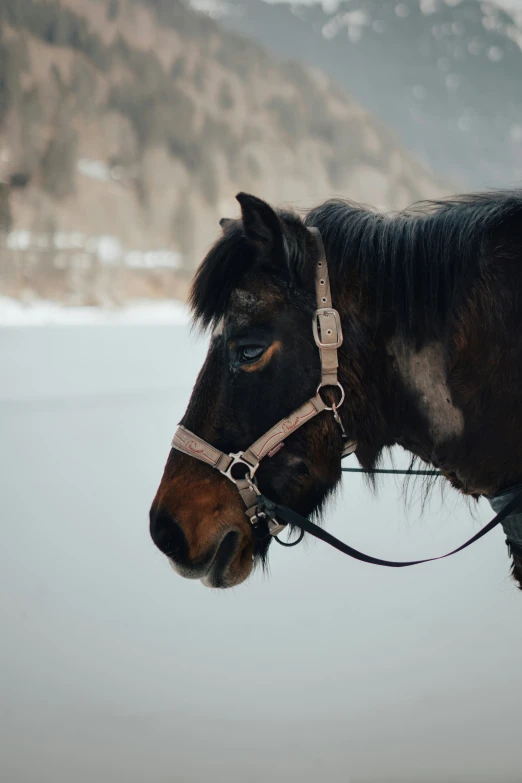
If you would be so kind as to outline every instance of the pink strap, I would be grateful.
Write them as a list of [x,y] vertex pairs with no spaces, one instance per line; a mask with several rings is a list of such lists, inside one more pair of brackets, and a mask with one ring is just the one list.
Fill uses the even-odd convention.
[[198,459],[221,471],[226,471],[232,462],[232,458],[212,446],[184,427],[179,426],[172,440],[172,448],[176,449],[181,452]]
[[287,417],[281,420],[266,433],[259,438],[243,455],[247,462],[254,464],[258,464],[264,457],[281,443],[291,434],[312,418],[325,409],[326,405],[318,394],[317,395]]

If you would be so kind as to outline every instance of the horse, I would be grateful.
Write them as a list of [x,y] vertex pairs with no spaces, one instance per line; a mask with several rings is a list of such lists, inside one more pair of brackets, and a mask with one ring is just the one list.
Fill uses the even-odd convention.
[[[519,401],[522,378],[522,189],[469,194],[436,201],[421,202],[392,215],[342,199],[330,199],[302,216],[287,208],[274,208],[254,195],[239,193],[240,218],[221,220],[221,233],[195,274],[190,297],[194,323],[211,334],[208,352],[178,431],[196,435],[171,450],[149,515],[152,539],[181,576],[200,579],[207,586],[225,588],[244,582],[256,564],[266,565],[272,535],[256,536],[238,488],[239,480],[207,463],[213,450],[235,464],[255,440],[281,420],[287,423],[273,452],[260,462],[251,489],[304,515],[320,515],[325,502],[340,482],[344,444],[353,443],[358,464],[371,476],[388,450],[397,445],[440,473],[455,489],[471,498],[494,497],[522,483],[522,408]],[[331,296],[342,327],[342,342],[336,349],[339,389],[332,383],[321,390],[322,356],[312,327],[317,317],[317,267],[322,265],[321,245],[329,274]],[[303,426],[292,425],[292,415],[312,398],[323,402]],[[511,544],[512,575],[522,589],[522,540]]]

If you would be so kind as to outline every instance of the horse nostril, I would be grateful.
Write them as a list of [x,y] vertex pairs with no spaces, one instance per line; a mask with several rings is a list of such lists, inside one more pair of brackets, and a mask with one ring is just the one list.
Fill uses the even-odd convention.
[[150,533],[153,541],[158,548],[167,556],[177,561],[186,559],[188,552],[188,545],[184,533],[168,512],[163,509],[157,510],[151,509],[150,516]]

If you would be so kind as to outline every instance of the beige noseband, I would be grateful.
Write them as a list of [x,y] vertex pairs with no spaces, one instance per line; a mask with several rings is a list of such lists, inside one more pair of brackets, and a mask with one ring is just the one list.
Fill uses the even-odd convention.
[[[338,311],[333,309],[327,263],[323,244],[319,231],[315,228],[309,228],[314,236],[319,250],[315,282],[317,306],[312,325],[314,338],[319,351],[321,363],[321,380],[315,396],[287,417],[281,420],[251,445],[246,451],[233,454],[225,454],[182,426],[178,428],[172,441],[172,447],[209,465],[219,471],[236,485],[246,508],[246,513],[251,523],[256,524],[259,520],[258,506],[260,494],[255,481],[255,474],[263,458],[272,456],[281,448],[285,438],[323,411],[330,411],[341,428],[344,441],[342,457],[352,454],[358,444],[346,436],[338,411],[345,399],[345,392],[338,379],[338,350],[343,341],[341,321]],[[338,403],[327,406],[320,394],[322,388],[337,386],[341,395]],[[272,535],[277,535],[286,525],[280,524],[275,520],[268,520],[269,530]]]

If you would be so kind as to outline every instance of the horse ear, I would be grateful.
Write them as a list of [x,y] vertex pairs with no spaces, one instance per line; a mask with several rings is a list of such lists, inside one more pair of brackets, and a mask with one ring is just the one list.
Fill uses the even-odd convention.
[[246,236],[267,252],[272,253],[276,250],[283,250],[283,228],[280,220],[275,212],[267,203],[252,195],[240,192],[236,197],[241,207],[243,225]]
[[228,227],[235,221],[231,218],[221,218],[219,222],[220,227],[222,228],[224,232],[228,229]]

